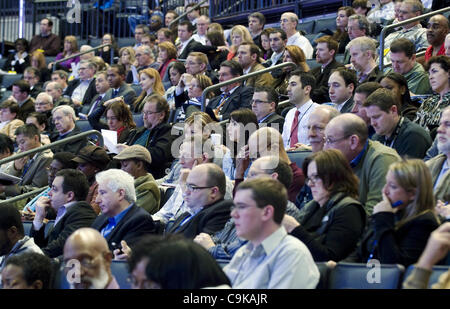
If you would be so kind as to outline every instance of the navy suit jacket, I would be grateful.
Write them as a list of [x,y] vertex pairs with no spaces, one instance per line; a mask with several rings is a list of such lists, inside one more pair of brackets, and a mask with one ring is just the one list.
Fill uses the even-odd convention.
[[[235,110],[243,108],[247,108],[251,109],[251,104],[250,102],[252,98],[253,94],[253,88],[240,85],[238,88],[236,88],[224,104],[220,113],[222,116],[222,120],[229,119],[231,113]],[[214,109],[218,107],[220,103],[222,96],[216,96],[209,101],[208,107]]]
[[[118,96],[117,94],[118,97],[123,96],[126,104],[131,106],[134,101],[136,97],[136,94],[134,90],[129,84],[125,83],[119,88]],[[106,95],[102,98],[102,102],[106,101],[112,98],[113,93],[113,89],[111,88],[104,94]]]
[[69,207],[63,217],[59,220],[57,224],[50,229],[47,237],[45,237],[45,226],[44,224],[38,232],[32,228],[31,233],[31,237],[33,237],[37,245],[41,247],[42,251],[48,256],[52,258],[57,257],[63,254],[64,245],[68,237],[76,230],[83,227],[89,227],[96,218],[96,214],[91,205],[84,201],[81,201]]
[[[104,238],[107,240],[110,250],[113,250],[121,247],[119,242],[125,240],[129,246],[137,242],[142,236],[155,233],[155,225],[151,216],[148,212],[132,203],[131,208],[108,235]],[[107,226],[109,217],[103,213],[93,222],[92,227],[100,232]]]

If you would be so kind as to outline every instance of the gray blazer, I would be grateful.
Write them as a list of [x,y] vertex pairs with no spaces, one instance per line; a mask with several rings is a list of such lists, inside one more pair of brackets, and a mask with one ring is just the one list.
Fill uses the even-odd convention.
[[48,181],[46,168],[50,165],[53,157],[53,153],[49,150],[45,150],[45,151],[38,153],[24,175],[22,176],[24,172],[23,170],[17,171],[13,164],[8,168],[7,173],[14,176],[18,177],[23,177],[19,184],[15,185],[5,186],[5,192],[6,196],[12,196],[19,195],[23,193],[31,191],[34,189],[44,187],[48,185]]
[[[444,202],[450,201],[450,173],[448,170],[441,179],[439,184],[434,191],[436,198]],[[432,176],[432,181],[434,185],[440,173],[445,160],[447,160],[447,156],[443,154],[440,154],[436,156],[425,162],[429,168]]]

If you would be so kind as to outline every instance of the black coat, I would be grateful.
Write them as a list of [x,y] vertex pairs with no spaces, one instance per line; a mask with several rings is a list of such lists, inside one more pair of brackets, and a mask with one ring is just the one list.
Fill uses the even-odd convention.
[[328,64],[321,73],[321,66],[315,67],[310,71],[312,75],[316,78],[316,87],[312,90],[311,95],[312,102],[321,103],[331,102],[328,92],[329,92],[328,81],[332,71],[333,70],[340,67],[343,67],[343,64],[340,63],[333,59],[333,61]]
[[357,243],[364,231],[366,220],[366,214],[364,209],[360,202],[350,197],[343,193],[337,193],[321,208],[316,201],[312,201],[305,205],[304,214],[299,226],[292,230],[291,235],[301,240],[307,246],[316,262],[326,261],[330,260],[339,261],[348,256],[356,247]]
[[57,257],[63,254],[64,245],[68,237],[76,230],[83,227],[90,227],[96,218],[96,214],[91,205],[84,201],[81,201],[69,207],[67,211],[57,224],[50,229],[48,233],[48,237],[45,237],[45,223],[38,232],[32,228],[31,233],[31,237],[34,237],[35,242],[42,250],[46,255],[52,258]]
[[274,127],[274,128],[278,129],[279,132],[282,133],[285,119],[276,113],[275,112],[272,114],[259,124],[259,128],[264,127]]
[[[243,108],[247,108],[251,109],[251,104],[250,102],[252,98],[253,94],[253,88],[240,85],[230,96],[222,107],[220,114],[223,120],[229,119],[231,113],[235,110]],[[216,96],[210,100],[207,107],[213,109],[217,108],[219,106],[222,96]]]
[[[145,146],[150,152],[152,160],[149,171],[156,180],[164,176],[165,176],[165,169],[169,167],[173,158],[171,152],[171,145],[174,138],[171,134],[171,126],[166,123],[161,123],[151,130],[150,133],[146,141]],[[134,145],[139,138],[148,128],[141,127],[130,131],[126,145]]]
[[[84,138],[64,144],[52,149],[53,153],[62,152],[70,152],[76,154],[87,144],[87,139],[85,136]],[[76,124],[75,128],[68,134],[62,138],[60,138],[59,133],[58,131],[53,132],[50,136],[51,143],[59,140],[77,135],[81,133],[82,133],[80,129]]]
[[[120,243],[124,239],[130,247],[139,240],[142,236],[155,233],[155,225],[151,216],[147,211],[133,204],[130,209],[114,228],[105,238],[107,240],[110,250],[113,251],[114,249],[121,248]],[[99,232],[108,225],[109,221],[108,222],[109,217],[103,214],[96,218],[91,227],[99,231]]]
[[199,234],[203,232],[211,235],[223,229],[224,225],[230,219],[230,208],[233,204],[233,201],[229,200],[220,200],[213,204],[205,207],[184,224],[185,225],[179,226],[185,220],[188,213],[182,214],[166,232],[170,234],[183,234],[187,238],[194,239]]

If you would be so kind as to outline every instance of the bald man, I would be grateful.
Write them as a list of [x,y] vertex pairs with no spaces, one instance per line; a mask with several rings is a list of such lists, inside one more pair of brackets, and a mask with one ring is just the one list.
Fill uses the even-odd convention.
[[90,228],[82,228],[75,231],[67,240],[64,247],[63,259],[65,267],[66,277],[69,282],[72,289],[118,289],[120,288],[116,280],[112,274],[110,268],[113,256],[109,250],[108,245],[105,239],[97,230]]
[[346,113],[333,118],[328,124],[325,129],[325,150],[331,148],[340,150],[348,160],[359,180],[359,200],[364,206],[367,214],[371,216],[374,205],[382,200],[382,196],[381,192],[385,182],[385,178],[390,164],[397,162],[400,158],[395,150],[379,143],[368,139],[368,129],[366,123],[357,115]]
[[444,43],[446,36],[449,32],[449,27],[450,27],[448,19],[444,15],[438,14],[439,15],[432,16],[429,21],[427,25],[427,40],[430,45],[427,49],[425,55],[425,62],[427,62],[432,56],[445,55],[445,48]]

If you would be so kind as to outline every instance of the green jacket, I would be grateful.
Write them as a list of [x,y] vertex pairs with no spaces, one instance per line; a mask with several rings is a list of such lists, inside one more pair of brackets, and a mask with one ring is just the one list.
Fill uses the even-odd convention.
[[395,150],[389,147],[385,146],[378,142],[369,140],[367,148],[361,159],[353,169],[359,180],[359,201],[363,204],[367,214],[370,216],[375,205],[382,200],[382,190],[386,182],[385,178],[390,165],[391,164],[400,160],[399,156]]
[[134,183],[136,192],[136,206],[141,207],[151,214],[155,213],[159,210],[160,202],[160,191],[156,182],[152,175],[153,174],[148,173],[147,175],[137,178]]

